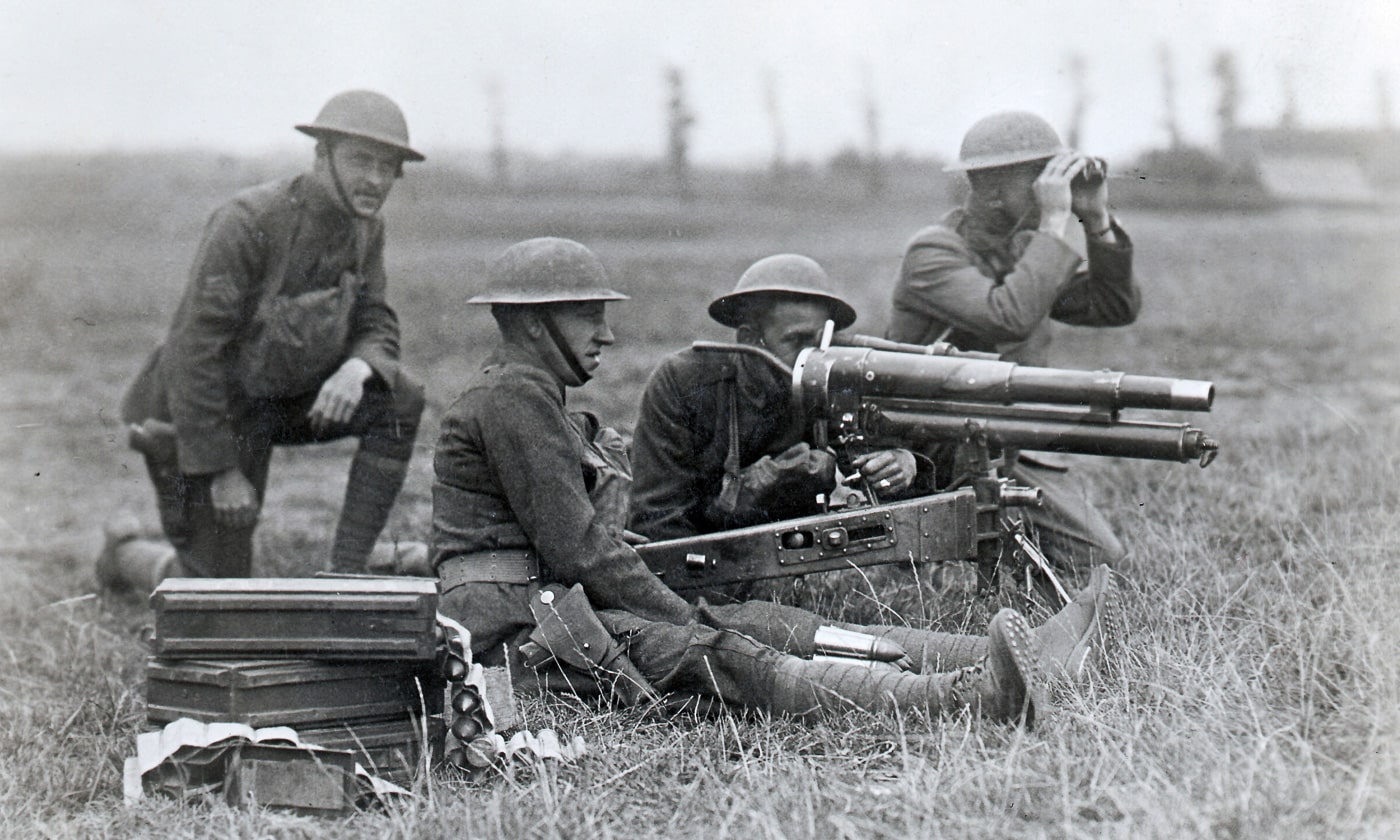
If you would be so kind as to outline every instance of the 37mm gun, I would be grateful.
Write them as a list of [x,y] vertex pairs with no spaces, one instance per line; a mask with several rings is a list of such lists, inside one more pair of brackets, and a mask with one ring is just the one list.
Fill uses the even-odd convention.
[[[862,451],[894,447],[936,452],[951,462],[950,479],[929,496],[882,502],[873,488],[821,498],[822,512],[813,516],[640,546],[642,557],[673,589],[688,595],[722,597],[729,587],[759,580],[895,563],[977,562],[983,586],[994,585],[1002,567],[1039,568],[1063,600],[1068,597],[1043,555],[1020,509],[1040,504],[1040,490],[1015,484],[999,471],[1020,449],[1209,464],[1220,448],[1212,436],[1186,423],[1122,418],[1121,411],[1210,411],[1215,387],[1206,381],[1123,373],[1019,365],[986,353],[962,351],[948,344],[908,345],[860,335],[841,336],[833,344],[829,332],[820,346],[804,350],[791,371],[793,419],[808,428],[812,445],[833,447],[843,464]],[[763,349],[747,345],[696,342],[697,350],[757,355],[787,372],[787,366]]]

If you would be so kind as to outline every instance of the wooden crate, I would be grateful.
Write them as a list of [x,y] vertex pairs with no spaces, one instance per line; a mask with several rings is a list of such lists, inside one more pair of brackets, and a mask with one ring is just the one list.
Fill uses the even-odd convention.
[[300,729],[305,724],[329,724],[359,720],[403,719],[411,714],[441,714],[444,684],[432,664],[372,661],[361,663],[329,662],[306,660],[165,660],[152,658],[147,664],[147,721],[158,726],[183,717],[208,722],[235,722],[257,727],[285,725]]
[[438,602],[436,580],[423,578],[173,578],[164,580],[150,597],[155,614],[154,654],[163,658],[310,658],[328,660],[355,660],[431,661],[435,657],[438,639],[435,618]]
[[414,717],[382,721],[353,721],[301,728],[297,731],[303,742],[325,748],[350,752],[365,770],[372,774],[402,785],[409,785],[421,766],[425,728],[429,753],[429,763],[435,765],[441,762],[446,729],[442,717]]

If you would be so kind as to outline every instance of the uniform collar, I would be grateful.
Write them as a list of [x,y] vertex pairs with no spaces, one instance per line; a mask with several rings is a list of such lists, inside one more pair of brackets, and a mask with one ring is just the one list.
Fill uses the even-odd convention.
[[502,340],[491,352],[483,364],[483,370],[495,367],[509,366],[528,369],[518,372],[522,375],[547,384],[564,400],[565,386],[555,373],[551,371],[541,359],[528,348]]
[[737,379],[739,391],[748,400],[757,405],[767,407],[790,398],[790,382],[786,379],[772,366],[762,359],[746,354],[740,356],[737,361]]
[[704,351],[688,348],[680,352],[689,357],[696,370],[695,375],[700,384],[706,385],[727,380],[735,382],[739,393],[749,402],[759,405],[768,405],[787,398],[791,383],[765,361],[744,353]]
[[330,190],[326,189],[312,173],[304,173],[294,180],[292,190],[293,200],[304,207],[308,213],[318,217],[330,218],[342,221],[352,221],[354,217],[350,213]]

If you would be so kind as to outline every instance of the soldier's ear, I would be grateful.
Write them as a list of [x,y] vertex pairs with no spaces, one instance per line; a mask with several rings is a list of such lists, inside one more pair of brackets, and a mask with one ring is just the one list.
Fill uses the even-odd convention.
[[547,333],[538,307],[529,307],[522,315],[520,324],[526,335],[532,339],[539,339]]
[[762,332],[757,325],[750,323],[744,323],[739,326],[736,331],[736,339],[738,343],[759,346],[763,345],[763,339]]

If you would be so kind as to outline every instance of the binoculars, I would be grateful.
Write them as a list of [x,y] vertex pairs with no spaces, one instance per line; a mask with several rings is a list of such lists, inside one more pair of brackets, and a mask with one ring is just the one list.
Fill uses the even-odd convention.
[[1095,157],[1088,157],[1084,168],[1072,179],[1075,185],[1084,185],[1095,186],[1102,182],[1107,176],[1108,165],[1104,159]]

